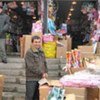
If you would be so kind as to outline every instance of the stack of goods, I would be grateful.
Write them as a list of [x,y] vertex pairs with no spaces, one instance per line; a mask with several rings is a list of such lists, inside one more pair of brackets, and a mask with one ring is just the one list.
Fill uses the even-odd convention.
[[[91,87],[89,88],[94,87],[99,87],[100,85],[100,69],[98,65],[99,65],[98,60],[100,60],[99,58],[96,58],[96,60],[94,63],[93,59],[91,63],[88,62],[88,64],[85,60],[87,67],[88,68],[85,68],[83,63],[81,62],[83,62],[81,57],[79,51],[76,50],[76,51],[73,52],[73,51],[69,53],[69,51],[66,56],[67,60],[68,65],[67,63],[66,66],[67,71],[71,71],[70,72],[71,75],[66,75],[61,78],[60,81],[64,86],[75,87]],[[72,68],[77,69],[75,73],[73,75],[72,71]],[[82,70],[83,67],[85,69],[83,70]],[[80,70],[79,68],[80,68],[82,69]],[[78,71],[80,72],[77,72]]]
[[75,49],[75,50],[70,51],[72,52],[66,52],[66,61],[67,63],[65,68],[64,69],[65,71],[69,71],[67,72],[71,74],[74,73],[74,71],[78,71],[79,69],[79,71],[84,69],[85,68],[84,65],[82,57],[81,59],[81,54],[79,50]]
[[50,34],[44,34],[43,37],[43,48],[46,58],[55,58],[56,56],[56,42],[54,41],[54,37]]

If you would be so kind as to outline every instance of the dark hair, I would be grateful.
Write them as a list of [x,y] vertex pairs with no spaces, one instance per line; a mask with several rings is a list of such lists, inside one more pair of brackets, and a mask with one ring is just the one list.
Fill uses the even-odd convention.
[[33,36],[31,40],[32,43],[35,39],[40,39],[40,37],[38,36]]

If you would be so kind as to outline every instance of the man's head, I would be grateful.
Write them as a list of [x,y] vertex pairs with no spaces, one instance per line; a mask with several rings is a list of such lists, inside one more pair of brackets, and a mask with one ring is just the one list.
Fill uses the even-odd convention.
[[0,14],[3,10],[3,6],[1,1],[0,4]]
[[39,48],[41,47],[41,38],[38,36],[33,36],[32,38],[32,42],[31,40],[33,46],[38,49]]

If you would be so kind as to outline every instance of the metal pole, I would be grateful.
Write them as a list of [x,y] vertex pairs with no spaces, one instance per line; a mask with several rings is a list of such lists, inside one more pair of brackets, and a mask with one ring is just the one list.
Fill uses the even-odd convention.
[[48,33],[48,23],[47,25],[48,21],[48,0],[43,0],[43,33]]
[[96,1],[98,2],[98,11],[100,11],[100,0]]

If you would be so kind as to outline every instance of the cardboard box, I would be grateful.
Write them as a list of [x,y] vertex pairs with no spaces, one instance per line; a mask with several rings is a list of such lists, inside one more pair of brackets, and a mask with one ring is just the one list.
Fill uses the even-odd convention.
[[[62,87],[62,86],[59,81],[60,80],[50,80],[42,79],[41,82],[42,83],[46,84],[47,82],[47,85],[43,85],[43,84],[39,87],[40,95],[40,100],[47,100],[48,95],[50,90],[51,90],[53,86]],[[44,82],[43,83],[43,81],[44,81]]]
[[25,37],[24,48],[24,57],[26,53],[29,48],[30,48],[31,44],[31,40],[32,36],[30,35],[23,35],[24,39]]
[[87,99],[83,96],[77,96],[74,94],[66,94],[66,99],[64,100],[85,100]]
[[[73,73],[78,72],[86,69],[84,68],[86,67],[81,67],[79,68],[70,68],[71,74],[75,74]],[[70,73],[69,72],[69,74],[70,74]]]
[[75,94],[75,96],[77,96],[80,97],[78,96],[86,97],[87,93],[85,88],[81,88],[71,87],[64,87],[65,89],[65,93],[68,94]]
[[99,88],[99,100],[100,100],[100,86]]
[[30,47],[31,43],[31,35],[23,35],[22,39],[21,37],[20,40],[20,56],[23,58],[25,55],[27,51]]
[[20,39],[20,55],[22,59],[24,56],[24,49],[25,39],[26,38],[22,37]]
[[39,81],[40,86],[46,85],[45,84],[49,86],[53,86],[62,87],[62,85],[59,80],[48,80],[44,78]]
[[[81,88],[69,87],[65,87],[66,94],[74,94],[75,96],[75,100],[89,100],[85,98],[87,98],[87,93],[86,88]],[[70,100],[71,100],[71,99],[70,98]]]
[[66,58],[66,49],[63,47],[57,47],[56,56],[56,58]]
[[99,55],[100,55],[100,42],[98,42],[97,45],[96,54]]
[[0,75],[0,100],[2,100],[2,95],[4,82],[4,76],[2,75]]
[[50,90],[50,87],[46,85],[42,86],[41,85],[39,89],[40,93],[40,100],[47,100],[48,95]]
[[59,80],[48,80],[49,84],[49,86],[53,86],[62,87],[62,85]]
[[41,39],[43,34],[40,32],[32,32],[31,36],[32,34],[32,36],[36,36],[36,35],[40,37]]
[[87,88],[87,100],[100,100],[100,88]]
[[63,45],[58,46],[60,45],[57,46],[56,58],[66,58],[66,51],[71,51],[72,45],[72,39],[70,38],[65,39],[67,40],[62,40],[58,41]]
[[93,51],[93,46],[78,46],[78,50],[79,49],[81,53],[83,58],[94,58],[95,56],[94,52]]
[[91,52],[81,52],[82,56],[82,58],[87,58],[94,59],[95,58],[95,54]]
[[77,100],[75,95],[73,94],[66,94],[66,99],[64,100]]
[[93,46],[87,46],[83,45],[85,46],[78,46],[78,49],[82,52],[93,52]]
[[76,96],[76,100],[86,100],[88,99],[84,96]]

